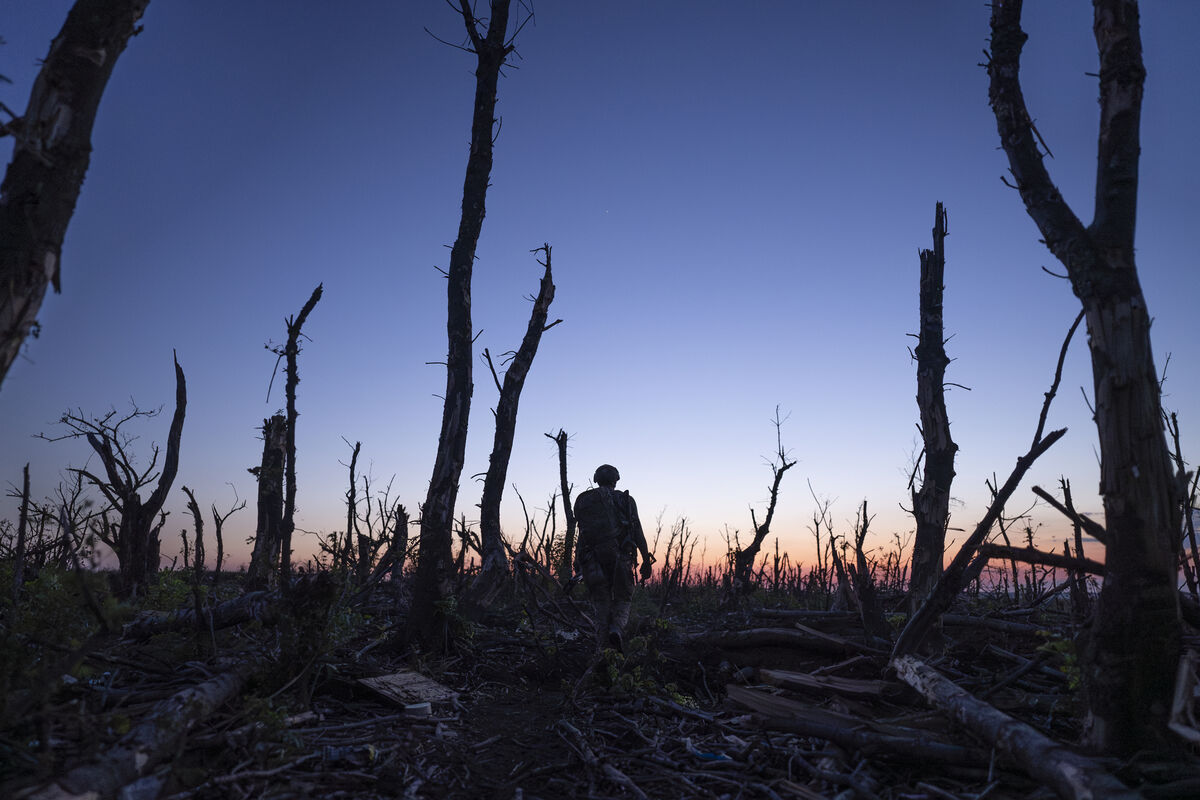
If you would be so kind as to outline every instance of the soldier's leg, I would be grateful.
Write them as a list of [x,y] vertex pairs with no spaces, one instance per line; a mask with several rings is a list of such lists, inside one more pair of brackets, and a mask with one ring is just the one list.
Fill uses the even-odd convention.
[[590,553],[588,558],[581,559],[582,571],[590,600],[593,604],[597,643],[602,647],[607,640],[608,619],[611,613],[612,599],[612,594],[609,582],[602,565],[594,552]]
[[612,605],[608,623],[609,641],[616,649],[621,649],[621,642],[630,613],[631,603],[635,582],[632,561],[622,557],[614,573],[612,587]]

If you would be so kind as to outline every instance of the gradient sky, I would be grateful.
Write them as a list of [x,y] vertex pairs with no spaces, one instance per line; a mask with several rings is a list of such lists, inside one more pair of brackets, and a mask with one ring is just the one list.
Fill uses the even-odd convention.
[[[918,249],[930,247],[935,201],[949,209],[945,316],[950,357],[948,406],[959,451],[951,526],[970,529],[986,507],[985,478],[1006,475],[1029,444],[1062,338],[1079,307],[1067,284],[1040,269],[1060,270],[1011,188],[987,99],[988,7],[982,2],[539,2],[498,91],[501,125],[473,288],[478,347],[500,353],[518,346],[541,270],[529,250],[551,243],[557,295],[549,316],[565,320],[546,334],[524,390],[503,513],[507,535],[519,537],[523,517],[512,484],[538,509],[557,487],[557,452],[543,432],[569,431],[571,480],[580,491],[599,462],[617,464],[649,530],[683,516],[716,554],[722,529],[750,529],[749,508],[765,509],[777,404],[794,469],[786,475],[774,528],[792,557],[811,562],[809,480],[846,533],[863,498],[869,499],[879,546],[911,529],[906,479],[919,446],[910,332],[918,329]],[[138,453],[165,439],[173,400],[172,348],[188,375],[189,405],[164,554],[176,553],[178,530],[191,526],[180,485],[225,509],[237,494],[252,504],[227,524],[235,562],[254,526],[252,466],[259,462],[261,421],[284,405],[281,377],[266,397],[275,357],[267,351],[319,282],[326,286],[300,357],[298,527],[312,532],[343,527],[348,440],[364,443],[360,463],[414,511],[425,495],[440,423],[445,343],[445,263],[457,229],[473,96],[473,57],[433,39],[463,40],[461,22],[442,0],[328,2],[321,0],[155,0],[118,65],[100,106],[90,170],[63,249],[61,295],[46,298],[41,331],[0,388],[0,480],[15,484],[29,460],[36,495],[49,495],[65,466],[85,463],[87,447],[36,440],[64,410],[165,406],[163,416],[141,427]],[[1160,369],[1170,353],[1165,405],[1181,412],[1186,452],[1200,451],[1197,229],[1200,207],[1198,3],[1148,0],[1141,5],[1147,84],[1143,113],[1138,256]],[[1023,80],[1029,108],[1054,155],[1048,167],[1078,217],[1091,220],[1098,110],[1090,3],[1027,3]],[[1071,430],[1034,468],[1010,508],[1022,511],[1033,501],[1027,487],[1071,477],[1079,506],[1098,513],[1096,435],[1083,394],[1092,394],[1083,332],[1076,337],[1049,425]],[[0,101],[23,110],[40,59],[65,18],[71,0],[3,0]],[[460,509],[473,520],[490,449],[495,386],[479,363]],[[1066,530],[1052,512],[1036,512],[1056,542]],[[297,538],[303,556],[315,539]]]

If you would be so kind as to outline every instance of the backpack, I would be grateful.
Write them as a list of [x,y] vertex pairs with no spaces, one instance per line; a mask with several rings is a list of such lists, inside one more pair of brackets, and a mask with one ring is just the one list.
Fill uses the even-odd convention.
[[628,515],[618,500],[616,490],[603,487],[598,487],[582,493],[576,500],[574,511],[576,521],[579,531],[579,543],[582,548],[592,548],[616,545],[624,549],[629,540],[629,526]]

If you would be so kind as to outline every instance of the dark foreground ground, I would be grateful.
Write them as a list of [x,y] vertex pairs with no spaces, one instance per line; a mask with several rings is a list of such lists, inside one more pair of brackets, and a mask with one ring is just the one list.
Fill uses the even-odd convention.
[[[475,623],[453,617],[454,651],[425,657],[396,645],[402,603],[382,593],[358,602],[310,600],[225,630],[165,632],[136,641],[115,634],[95,640],[83,655],[60,647],[67,669],[51,686],[10,692],[0,745],[1,797],[304,798],[1029,798],[1056,796],[1051,789],[888,673],[886,643],[867,636],[854,613],[762,607],[764,602],[655,604],[642,596],[622,653],[594,648],[579,603],[545,593],[497,605]],[[1021,608],[994,603],[948,618],[942,646],[926,660],[964,689],[1064,744],[1080,735],[1074,650],[1068,616],[1049,607]],[[1175,757],[1103,763],[1103,768],[1146,797],[1200,797],[1200,767],[1184,746]],[[198,686],[222,692],[214,700],[179,694]]]

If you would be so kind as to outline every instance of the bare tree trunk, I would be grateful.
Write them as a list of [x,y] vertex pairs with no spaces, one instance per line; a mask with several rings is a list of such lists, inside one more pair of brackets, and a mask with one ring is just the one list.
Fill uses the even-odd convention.
[[1138,176],[1140,110],[1145,79],[1136,0],[1094,0],[1094,30],[1099,53],[1100,122],[1094,219],[1086,228],[1069,207],[1046,171],[1036,132],[1022,94],[1019,78],[1020,53],[1027,36],[1020,28],[1021,0],[1000,0],[992,5],[989,97],[1011,171],[1026,208],[1051,252],[1063,263],[1086,316],[1093,371],[1096,419],[1101,457],[1100,491],[1104,503],[1107,535],[1106,572],[1084,656],[1084,679],[1090,719],[1089,744],[1118,755],[1173,745],[1167,726],[1181,644],[1177,573],[1179,479],[1172,468],[1163,432],[1159,387],[1150,339],[1150,315],[1138,280],[1134,246]]
[[402,576],[404,564],[407,554],[410,521],[408,512],[403,505],[397,505],[395,516],[395,525],[392,544],[393,558],[390,570],[390,579],[397,582]]
[[559,577],[564,583],[572,578],[574,570],[574,553],[576,530],[577,523],[574,516],[571,498],[571,487],[568,482],[566,445],[569,437],[564,430],[560,429],[556,435],[544,434],[556,443],[558,454],[560,483],[566,524],[562,561],[559,571]]
[[282,414],[263,421],[263,453],[260,467],[250,471],[255,473],[258,481],[257,522],[255,541],[246,580],[246,590],[252,591],[265,588],[277,565],[280,551],[284,493],[284,468],[286,461],[286,419]]
[[941,573],[949,514],[949,502],[957,444],[952,440],[944,394],[945,370],[949,362],[944,345],[943,306],[944,278],[944,240],[947,233],[946,214],[941,202],[936,204],[932,250],[921,250],[920,258],[920,335],[914,355],[917,362],[917,396],[924,447],[924,468],[921,489],[912,493],[913,512],[916,522],[908,603],[910,615],[931,592]]
[[103,91],[127,42],[140,28],[137,24],[150,0],[77,0],[52,45],[34,84],[24,117],[9,125],[17,141],[0,192],[0,384],[30,332],[38,328],[36,319],[49,284],[60,292],[61,246],[90,162],[92,129]]
[[23,478],[16,544],[14,558],[12,595],[14,615],[19,612],[19,602],[24,580],[25,555],[31,490],[30,483],[29,465],[27,462],[23,469]]
[[452,596],[454,583],[452,546],[455,506],[464,459],[472,391],[472,352],[471,279],[475,253],[485,213],[486,195],[491,172],[497,86],[500,70],[513,46],[505,41],[510,0],[492,0],[486,36],[481,36],[468,0],[460,0],[460,9],[473,50],[477,58],[475,95],[470,150],[464,183],[460,228],[451,252],[447,284],[447,378],[439,442],[425,504],[422,509],[419,552],[408,634],[430,649],[441,649],[447,644],[440,605]]
[[235,500],[229,511],[222,515],[214,504],[210,507],[214,522],[214,532],[217,548],[213,580],[213,590],[215,594],[219,586],[221,573],[224,559],[223,526],[227,519],[235,513],[245,508],[246,501],[238,502],[237,495],[235,490]]
[[299,382],[297,360],[299,349],[299,339],[304,322],[322,296],[323,283],[314,290],[297,317],[287,319],[288,336],[284,351],[286,362],[286,381],[287,425],[285,431],[285,497],[280,532],[280,575],[283,588],[287,591],[291,573],[291,538],[295,528],[294,521],[296,490],[296,443],[295,434],[298,415],[296,408],[296,387]]
[[561,319],[547,325],[548,311],[554,297],[555,289],[552,279],[550,244],[545,244],[533,252],[545,251],[546,259],[542,264],[545,269],[521,345],[512,358],[501,385],[490,356],[485,349],[487,361],[500,394],[495,413],[495,430],[493,447],[484,483],[480,508],[480,536],[482,552],[481,569],[472,586],[473,602],[484,606],[494,598],[508,569],[508,562],[500,524],[500,506],[514,440],[520,396],[544,331],[558,324]]
[[[361,448],[361,442],[357,442],[353,445],[351,461],[349,465],[349,486],[346,494],[347,502],[347,515],[345,549],[340,558],[335,538],[334,557],[334,569],[339,567],[339,559],[343,561],[345,568],[349,571],[355,561],[356,544],[362,537],[358,534],[357,507],[357,482],[356,471],[357,461]],[[366,502],[370,503],[369,496]]]
[[197,624],[196,634],[202,633],[205,614],[202,584],[204,575],[205,553],[203,534],[203,518],[198,504],[191,489],[186,486],[181,486],[182,491],[188,496],[188,508],[193,517],[193,521],[195,533],[195,558],[193,568],[192,584],[193,602]]

